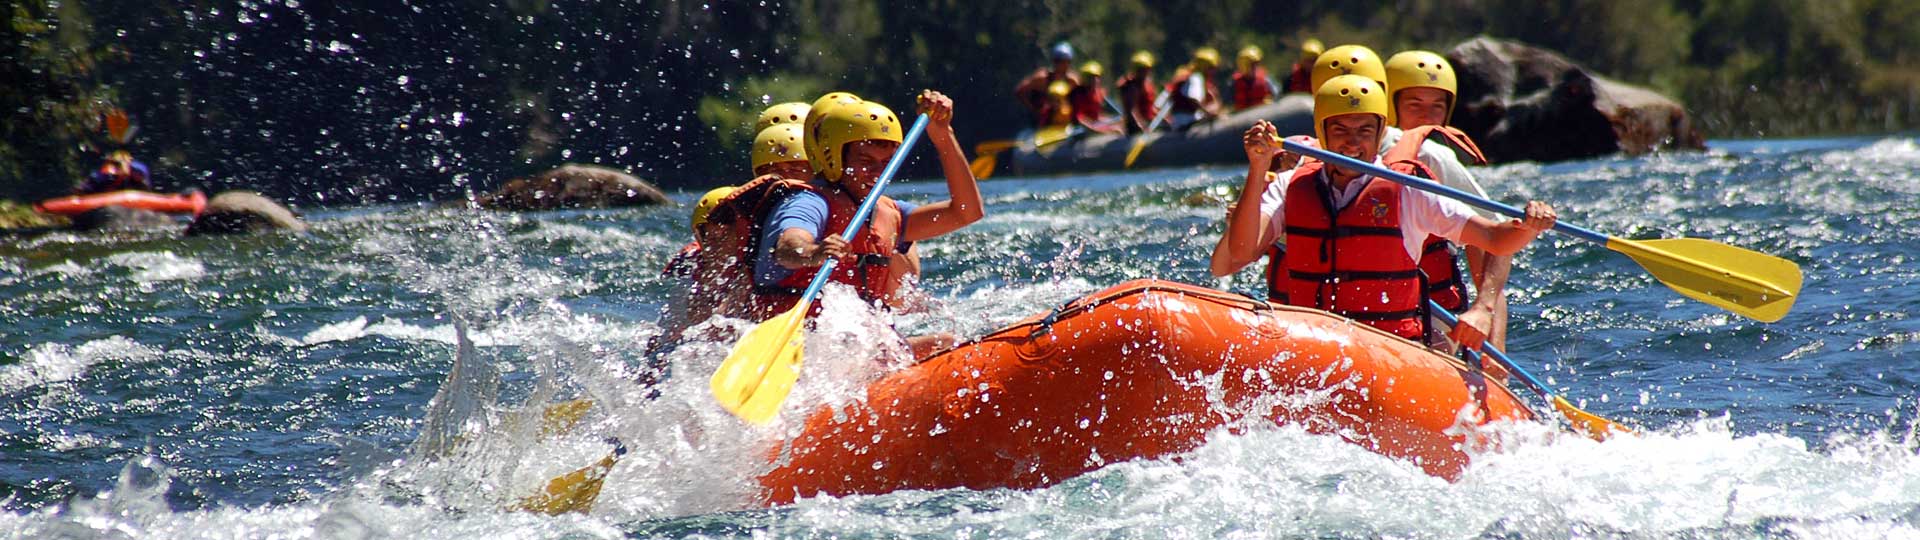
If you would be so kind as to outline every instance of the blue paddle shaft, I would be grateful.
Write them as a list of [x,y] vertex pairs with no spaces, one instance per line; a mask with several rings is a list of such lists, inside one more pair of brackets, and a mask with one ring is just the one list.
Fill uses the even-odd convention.
[[[1540,381],[1524,369],[1519,366],[1503,352],[1491,344],[1484,344],[1482,350],[1492,357],[1511,373],[1518,376],[1521,381],[1537,392],[1551,397],[1553,393]],[[1456,316],[1433,300],[1427,300],[1429,309],[1444,320],[1449,326],[1457,326],[1459,322]],[[1474,353],[1474,350],[1467,350],[1470,359]]]
[[[841,235],[844,238],[851,238],[863,227],[881,195],[922,134],[929,120],[929,116],[923,113],[919,115],[915,122],[902,139],[902,143],[883,170],[881,175],[864,200],[846,229]],[[799,301],[799,305],[807,305],[830,278],[839,261],[837,257],[830,257],[821,267]]]
[[[1514,217],[1525,217],[1525,212],[1521,209],[1448,186],[1391,170],[1376,164],[1363,162],[1341,154],[1308,146],[1289,140],[1282,140],[1283,147],[1288,150],[1310,156],[1343,168],[1361,171],[1405,185],[1452,198],[1468,204]],[[1561,221],[1556,221],[1554,230],[1603,245],[1608,244],[1609,236]]]

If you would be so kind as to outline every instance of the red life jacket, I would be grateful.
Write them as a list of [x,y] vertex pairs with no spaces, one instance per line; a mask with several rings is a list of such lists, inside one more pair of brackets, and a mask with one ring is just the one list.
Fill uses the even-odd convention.
[[1419,269],[1403,247],[1400,210],[1401,186],[1383,179],[1369,177],[1361,193],[1344,209],[1335,210],[1334,192],[1321,174],[1324,164],[1317,162],[1302,165],[1288,183],[1284,203],[1286,292],[1290,304],[1329,311],[1414,341],[1424,338],[1423,299]]
[[[773,246],[758,246],[763,219],[787,196],[800,190],[820,194],[827,201],[828,218],[822,229],[822,234],[838,234],[845,231],[861,202],[839,186],[822,181],[808,182],[765,176],[737,189],[710,212],[709,223],[722,220],[739,233],[728,235],[742,240],[728,261],[736,275],[751,276],[758,252]],[[884,300],[898,284],[892,275],[891,264],[904,218],[892,198],[882,196],[874,208],[867,223],[849,242],[855,258],[838,262],[831,280],[854,286],[862,299],[873,302]],[[763,320],[792,308],[818,271],[818,267],[798,269],[773,286],[751,285],[751,299],[745,305],[729,309],[728,315]]]
[[1069,95],[1069,101],[1074,119],[1083,123],[1091,124],[1098,123],[1104,115],[1105,90],[1091,81],[1087,81],[1072,90]]
[[[1460,312],[1468,308],[1469,298],[1464,278],[1459,266],[1460,250],[1444,238],[1429,235],[1424,244],[1419,267],[1427,278],[1426,291],[1428,297],[1449,311]],[[1444,126],[1422,126],[1404,131],[1397,144],[1388,150],[1381,161],[1389,168],[1406,174],[1432,179],[1437,178],[1426,165],[1418,160],[1418,152],[1423,142],[1436,135],[1443,143],[1466,155],[1468,162],[1478,165],[1487,162],[1471,139],[1457,129]]]
[[1148,127],[1141,122],[1147,122],[1159,113],[1155,103],[1157,90],[1150,74],[1139,76],[1129,73],[1117,82],[1116,88],[1120,91],[1122,104],[1127,109],[1126,120],[1130,132],[1139,132]]
[[672,278],[688,278],[694,275],[701,246],[697,239],[683,246],[667,263],[662,271],[662,276]]
[[1233,93],[1234,106],[1236,110],[1249,108],[1270,102],[1273,97],[1273,90],[1269,83],[1267,73],[1263,67],[1256,67],[1253,73],[1237,72],[1232,76],[1231,82]]
[[1312,93],[1314,89],[1310,85],[1310,76],[1311,62],[1306,63],[1295,63],[1290,71],[1286,85],[1286,91],[1290,93]]
[[[1188,72],[1184,70],[1176,75],[1175,80],[1167,85],[1166,90],[1170,92],[1169,107],[1173,113],[1197,113],[1203,110],[1206,102],[1218,99],[1219,91],[1214,81],[1203,73]],[[1204,94],[1199,100],[1187,95],[1184,89],[1190,77],[1195,74],[1200,75],[1204,82]]]

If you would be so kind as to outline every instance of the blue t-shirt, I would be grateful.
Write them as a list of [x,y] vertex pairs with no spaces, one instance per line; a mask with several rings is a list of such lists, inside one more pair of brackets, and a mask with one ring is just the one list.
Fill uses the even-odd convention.
[[[817,239],[822,238],[828,234],[838,234],[845,231],[822,232],[828,217],[828,205],[824,197],[811,191],[796,191],[779,202],[763,220],[754,267],[754,282],[756,286],[773,286],[791,275],[795,271],[777,264],[773,254],[779,237],[785,230],[797,228],[809,232]],[[917,204],[896,200],[895,203],[903,217],[917,208]],[[896,251],[905,252],[912,244],[903,240],[896,244]],[[901,223],[901,230],[896,232],[896,238],[904,238],[905,219]]]

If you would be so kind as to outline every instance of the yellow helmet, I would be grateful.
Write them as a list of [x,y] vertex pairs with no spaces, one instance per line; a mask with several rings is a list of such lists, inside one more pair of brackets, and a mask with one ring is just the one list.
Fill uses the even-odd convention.
[[1317,39],[1309,38],[1302,42],[1300,52],[1301,52],[1300,61],[1305,62],[1312,62],[1325,52],[1325,47],[1323,43]]
[[1080,71],[1081,73],[1090,77],[1103,77],[1104,73],[1104,67],[1099,61],[1089,61],[1082,64]]
[[125,166],[131,163],[133,159],[129,151],[123,149],[121,150],[115,150],[109,153],[106,157],[106,161],[110,161],[118,163]]
[[1317,89],[1314,96],[1314,113],[1315,135],[1321,143],[1321,148],[1330,148],[1325,131],[1326,121],[1332,117],[1357,113],[1372,114],[1380,117],[1382,130],[1390,109],[1385,91],[1369,78],[1357,75],[1342,75],[1331,78]]
[[810,121],[806,133],[808,158],[815,171],[836,182],[841,180],[845,169],[845,144],[870,140],[883,140],[900,143],[903,135],[900,122],[894,112],[879,103],[861,101],[831,107],[815,121]]
[[697,230],[706,223],[710,213],[723,199],[734,191],[734,187],[729,186],[713,189],[703,195],[696,205],[691,215],[690,228]]
[[1071,93],[1072,85],[1065,80],[1056,80],[1048,85],[1047,90],[1048,95],[1057,100],[1064,100]]
[[[829,110],[840,105],[861,102],[861,98],[851,93],[842,91],[836,91],[824,95],[814,101],[803,123],[803,128],[807,128],[817,123],[820,118]],[[802,145],[811,162],[811,157],[819,154],[814,140],[809,136]],[[813,172],[820,173],[817,162]]]
[[1387,84],[1385,72],[1382,62],[1376,53],[1367,47],[1359,45],[1342,45],[1329,50],[1317,57],[1310,74],[1311,86],[1316,89],[1326,81],[1335,77],[1348,74],[1365,76],[1379,83],[1382,90]]
[[771,126],[759,132],[754,140],[751,155],[752,168],[757,170],[766,165],[794,161],[808,161],[805,145],[804,129],[798,123],[784,123]]
[[1192,65],[1197,69],[1204,71],[1216,68],[1219,64],[1220,56],[1217,50],[1211,47],[1201,47],[1193,53]]
[[[1431,51],[1415,50],[1401,52],[1390,57],[1385,64],[1388,87],[1394,95],[1405,89],[1425,87],[1443,90],[1448,94],[1447,113],[1446,117],[1450,122],[1450,116],[1458,95],[1456,74],[1444,57]],[[1390,124],[1398,122],[1394,114],[1390,114],[1388,120]]]
[[1248,45],[1239,51],[1237,58],[1237,66],[1240,71],[1250,71],[1254,65],[1263,61],[1263,52],[1258,46]]
[[794,102],[775,104],[763,111],[759,116],[755,125],[755,132],[758,133],[774,125],[786,123],[799,124],[803,123],[812,107],[808,103]]
[[1155,57],[1150,51],[1140,50],[1133,54],[1130,60],[1131,67],[1135,69],[1152,69],[1155,64]]

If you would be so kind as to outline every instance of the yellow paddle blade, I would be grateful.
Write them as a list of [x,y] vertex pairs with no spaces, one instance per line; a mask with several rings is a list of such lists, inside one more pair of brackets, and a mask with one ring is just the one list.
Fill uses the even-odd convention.
[[1044,147],[1067,140],[1073,133],[1070,125],[1056,125],[1042,128],[1035,134],[1034,143],[1036,147]]
[[1792,307],[1801,288],[1803,277],[1798,265],[1783,258],[1707,240],[1688,238],[1634,241],[1610,236],[1606,245],[1610,249],[1631,257],[1658,280],[1686,296],[1762,322],[1775,322],[1784,317]]
[[582,398],[559,403],[548,406],[543,410],[540,437],[549,437],[571,431],[593,407],[594,403],[591,399]]
[[[710,380],[710,389],[717,401],[730,412],[752,422],[763,423],[771,418],[772,413],[785,398],[797,377],[798,366],[803,352],[798,330],[808,311],[808,303],[796,303],[795,307],[756,326],[740,339]],[[771,409],[766,408],[768,399],[772,401]],[[788,379],[789,373],[796,375]]]
[[566,513],[585,513],[590,511],[602,488],[606,476],[627,450],[618,440],[612,440],[616,448],[595,463],[569,473],[551,479],[539,493],[523,499],[514,505],[511,510],[539,513],[549,515],[558,515]]
[[1554,407],[1569,420],[1574,427],[1584,432],[1595,441],[1604,441],[1613,434],[1631,434],[1632,430],[1622,425],[1575,407],[1565,399],[1559,396],[1552,396],[1552,402]]
[[970,170],[975,179],[985,179],[991,176],[997,164],[997,152],[992,153],[982,153],[969,163]]
[[982,142],[976,145],[974,153],[982,155],[993,154],[1019,146],[1019,141],[1002,139],[1004,140],[991,140]]
[[1126,157],[1124,163],[1124,168],[1131,168],[1149,142],[1145,135],[1136,137]]

